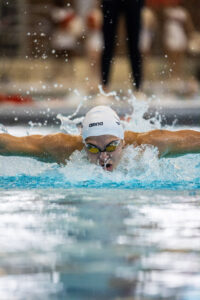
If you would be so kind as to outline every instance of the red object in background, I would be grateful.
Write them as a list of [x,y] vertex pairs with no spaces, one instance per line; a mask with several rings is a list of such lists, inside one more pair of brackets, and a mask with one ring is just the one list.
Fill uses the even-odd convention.
[[31,97],[18,95],[17,94],[11,95],[4,95],[0,94],[0,103],[9,102],[19,104],[28,104],[33,102],[33,99]]
[[75,17],[76,16],[74,12],[72,11],[73,12],[68,12],[66,15],[66,16],[63,20],[59,22],[60,27],[64,28],[68,27],[69,24]]
[[146,4],[149,6],[154,7],[160,7],[164,6],[177,5],[181,3],[181,0],[146,0]]
[[93,9],[87,16],[86,21],[87,27],[92,30],[96,30],[101,29],[102,23],[102,15],[100,10],[98,9]]
[[96,29],[97,25],[96,26],[96,21],[95,17],[92,13],[88,15],[86,23],[87,23],[88,28],[92,29]]

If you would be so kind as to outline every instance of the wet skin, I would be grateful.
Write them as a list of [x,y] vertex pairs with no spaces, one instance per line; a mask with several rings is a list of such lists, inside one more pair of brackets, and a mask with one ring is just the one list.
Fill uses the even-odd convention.
[[112,171],[116,168],[120,161],[123,151],[124,145],[124,141],[114,136],[110,135],[103,135],[99,136],[88,137],[85,141],[86,145],[88,143],[96,146],[102,150],[104,150],[107,145],[114,141],[118,141],[119,140],[121,141],[119,145],[120,146],[117,146],[116,150],[112,152],[100,152],[95,154],[88,151],[89,150],[85,147],[84,147],[87,154],[88,160],[92,163],[102,166],[103,169],[108,171]]
[[[104,152],[97,154],[88,153],[87,149],[85,149],[89,160],[94,163],[99,164],[107,170],[112,171],[118,164],[122,155],[124,145],[131,145],[134,147],[141,147],[141,151],[143,149],[143,145],[151,145],[157,148],[159,157],[168,157],[182,155],[189,153],[200,153],[200,132],[192,130],[181,130],[177,131],[159,130],[155,130],[143,133],[137,133],[130,131],[125,131],[123,140],[114,152]],[[68,134],[60,133],[45,135],[33,135],[21,137],[16,137],[6,133],[2,133],[0,136],[0,155],[11,156],[31,157],[44,162],[55,162],[59,164],[66,164],[72,153],[77,150],[80,151],[84,148],[84,142],[81,136],[77,136]],[[103,135],[98,137],[91,137],[85,140],[99,147],[103,151],[108,144],[113,141],[120,140],[114,136]]]

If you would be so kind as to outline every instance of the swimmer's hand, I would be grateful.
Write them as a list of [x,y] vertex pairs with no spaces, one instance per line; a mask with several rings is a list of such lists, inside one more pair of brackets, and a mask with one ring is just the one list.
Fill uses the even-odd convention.
[[[190,153],[200,153],[200,132],[192,130],[181,130],[177,131],[159,130],[155,130],[145,133],[139,133],[134,137],[134,142],[137,146],[142,145],[152,145],[158,148],[159,153],[159,157],[173,157]],[[130,138],[128,132],[126,132],[125,137],[126,142],[126,136]]]
[[17,137],[7,134],[0,134],[0,155],[11,156],[19,156],[30,157],[35,158],[41,161],[48,162],[55,162],[61,164],[65,164],[67,159],[69,159],[70,155],[76,150],[81,150],[83,147],[82,139],[80,136],[76,136],[60,133],[55,134],[51,134],[43,136],[44,135],[33,135],[22,137]]

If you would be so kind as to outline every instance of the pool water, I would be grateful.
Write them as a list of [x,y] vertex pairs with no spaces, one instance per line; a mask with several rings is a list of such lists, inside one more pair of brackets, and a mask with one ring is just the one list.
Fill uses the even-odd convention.
[[[29,158],[9,157],[0,157],[0,300],[44,299],[75,300],[89,299],[160,300],[200,300],[200,154],[190,154],[179,157],[158,159],[157,149],[148,146],[143,149],[142,156],[138,148],[128,147],[125,151],[121,162],[114,172],[106,172],[100,167],[88,163],[84,151],[74,153],[66,166],[61,167],[55,164],[46,164]],[[142,120],[141,101],[135,111],[134,122],[127,123],[125,128],[137,131],[145,131],[160,127],[159,119],[153,122]],[[29,133],[48,133],[60,130],[55,128],[28,128]],[[26,128],[7,128],[9,133],[20,136],[28,133]]]
[[200,299],[200,255],[199,251],[200,231],[200,209],[199,205],[200,195],[199,190],[185,191],[126,189],[102,189],[76,188],[15,189],[1,190],[0,215],[1,222],[0,231],[0,299],[104,299],[161,299],[196,300]]

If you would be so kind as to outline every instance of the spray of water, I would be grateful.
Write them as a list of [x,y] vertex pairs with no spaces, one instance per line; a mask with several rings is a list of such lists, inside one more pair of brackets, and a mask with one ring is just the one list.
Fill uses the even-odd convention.
[[0,124],[0,131],[2,131],[4,133],[8,133],[7,128],[2,124]]
[[[58,114],[57,117],[61,122],[60,129],[67,133],[72,134],[80,134],[80,131],[78,125],[82,123],[83,119],[83,117],[79,117],[79,118],[76,117],[79,112],[81,108],[88,99],[87,95],[86,97],[85,95],[82,100],[80,102],[75,111],[75,112],[68,116],[63,116],[62,114]],[[80,93],[76,90],[75,89],[75,94],[81,98],[81,97]]]
[[[127,113],[121,121],[122,121],[125,130],[131,130],[135,132],[144,132],[155,129],[161,129],[161,115],[157,114],[147,120],[144,119],[144,117],[147,112],[149,108],[149,103],[151,100],[151,98],[144,100],[137,100],[132,91],[130,89],[128,92],[128,96],[123,98],[123,100],[118,96],[116,91],[114,91],[107,93],[103,90],[102,86],[99,86],[100,97],[104,97],[104,103],[106,106],[106,100],[112,99],[111,104],[115,106],[126,101],[129,106],[129,111],[133,111],[131,113]],[[63,116],[62,114],[58,114],[57,117],[61,122],[61,129],[66,132],[72,134],[79,134],[80,132],[78,126],[82,121],[84,117],[76,117],[83,106],[87,101],[89,107],[92,103],[92,99],[86,96],[84,96],[74,113],[68,116]],[[110,103],[108,100],[108,106]],[[81,99],[81,95],[79,94],[79,95]]]

